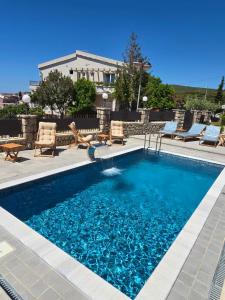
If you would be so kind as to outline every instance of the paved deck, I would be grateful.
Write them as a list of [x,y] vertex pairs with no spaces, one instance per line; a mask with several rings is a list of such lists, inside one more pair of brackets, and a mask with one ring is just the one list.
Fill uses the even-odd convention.
[[[5,153],[0,153],[0,184],[7,181],[21,178],[39,173],[50,170],[56,169],[62,167],[69,166],[69,165],[87,160],[89,160],[87,153],[85,149],[70,148],[62,146],[63,147],[57,147],[56,155],[54,158],[50,157],[34,157],[34,150],[28,150],[19,152],[20,161],[14,163],[9,161],[4,161]],[[96,156],[97,158],[105,155],[121,151],[122,150],[132,148],[138,145],[143,145],[142,141],[134,139],[129,139],[125,145],[117,144],[109,147],[104,145],[97,145],[96,152]]]
[[[24,299],[40,299],[44,300],[59,299],[69,299],[78,300],[89,299],[84,294],[53,269],[39,257],[16,239],[4,228],[0,226],[0,241],[7,241],[15,250],[0,259],[0,272]],[[225,236],[225,188],[224,188],[208,218],[195,244],[172,289],[168,298],[169,300],[184,299],[199,300],[208,299],[208,294],[213,275],[215,271]],[[11,163],[0,158],[0,183],[1,183],[54,169],[87,160],[86,150],[67,149],[66,147],[58,147],[58,155],[54,158],[33,158],[33,151],[23,151],[19,154],[23,159],[21,162]],[[162,150],[168,151],[181,154],[195,156],[201,158],[225,163],[225,148],[221,147],[216,148],[198,145],[198,142],[184,142],[173,140],[163,139]],[[101,156],[138,146],[143,145],[143,136],[135,136],[127,140],[126,146],[114,145],[111,147],[101,147],[97,149],[96,155]]]

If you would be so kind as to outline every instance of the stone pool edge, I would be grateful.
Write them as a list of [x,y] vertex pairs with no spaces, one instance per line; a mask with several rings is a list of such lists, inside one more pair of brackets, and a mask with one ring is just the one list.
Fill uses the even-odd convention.
[[[0,215],[1,225],[16,238],[33,251],[59,273],[77,287],[83,293],[91,299],[101,300],[110,299],[126,300],[131,299],[121,292],[106,281],[73,258],[8,212],[0,207]],[[173,286],[198,236],[206,221],[208,216],[216,201],[224,185],[225,179],[225,170],[224,168],[216,180],[200,203],[182,230],[166,253],[135,299],[140,300],[165,300]],[[88,160],[78,163],[33,175],[20,179],[10,181],[0,184],[0,190],[8,188],[32,181],[87,165],[93,163]],[[215,164],[223,165],[225,164],[216,161],[203,159],[192,156],[178,154],[178,153],[160,150],[161,152],[182,157]],[[104,156],[104,159],[121,155],[144,148],[139,146]]]

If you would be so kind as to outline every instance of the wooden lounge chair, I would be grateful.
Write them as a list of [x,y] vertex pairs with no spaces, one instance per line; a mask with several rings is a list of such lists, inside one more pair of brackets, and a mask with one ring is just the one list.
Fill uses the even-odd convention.
[[78,149],[80,145],[83,145],[89,147],[91,146],[91,141],[95,140],[94,139],[93,135],[90,135],[84,136],[77,130],[75,122],[72,122],[72,123],[68,125],[72,132],[74,136],[75,142],[69,145],[69,147],[76,146],[77,146]]
[[[34,156],[47,156],[54,157],[56,145],[56,123],[50,122],[39,122],[39,128],[37,136],[37,141],[35,141],[35,149]],[[52,150],[52,154],[50,155],[45,154],[41,151],[45,148],[50,149]],[[36,150],[39,149],[41,153],[37,154],[36,155]]]
[[121,121],[111,121],[110,134],[110,142],[112,145],[112,141],[115,140],[121,140],[123,146],[124,144],[124,137],[123,126],[123,122]]

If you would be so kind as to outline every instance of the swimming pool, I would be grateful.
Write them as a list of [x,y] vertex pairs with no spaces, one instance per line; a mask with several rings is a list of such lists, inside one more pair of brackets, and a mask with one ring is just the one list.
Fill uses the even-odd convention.
[[[142,287],[187,221],[222,169],[221,166],[164,154],[157,156],[144,152],[140,150],[101,163],[93,164],[49,178],[6,190],[1,192],[0,205],[20,219],[103,278],[130,297],[134,298]],[[103,175],[102,170],[115,165],[122,170],[117,176],[107,177]]]

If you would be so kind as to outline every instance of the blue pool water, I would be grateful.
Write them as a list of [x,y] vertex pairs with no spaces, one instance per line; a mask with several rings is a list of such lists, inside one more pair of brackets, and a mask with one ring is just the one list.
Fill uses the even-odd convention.
[[[0,205],[6,209],[72,256],[127,295],[133,299],[138,293],[195,209],[221,171],[223,167],[164,154],[157,156],[140,151],[132,153],[106,161],[87,166],[46,179],[1,192]],[[110,177],[103,174],[101,170],[115,166],[119,167],[121,171]]]

